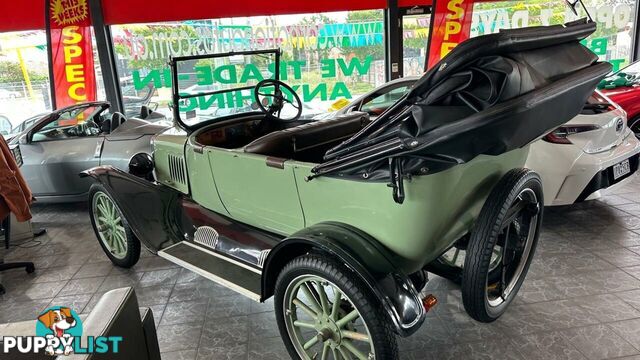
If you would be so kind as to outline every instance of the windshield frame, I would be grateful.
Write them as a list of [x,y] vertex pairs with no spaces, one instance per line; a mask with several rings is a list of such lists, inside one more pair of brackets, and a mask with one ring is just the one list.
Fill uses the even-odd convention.
[[273,55],[275,58],[274,75],[273,79],[280,80],[280,67],[281,49],[269,49],[265,50],[238,51],[215,54],[196,55],[180,57],[171,57],[170,64],[172,84],[172,99],[174,123],[188,132],[195,131],[205,126],[239,116],[262,114],[261,110],[236,114],[205,120],[196,124],[190,125],[186,124],[182,119],[180,115],[180,100],[194,98],[200,96],[207,96],[237,91],[248,90],[255,90],[255,86],[241,86],[234,88],[199,93],[195,94],[181,95],[179,89],[178,66],[179,62],[207,59],[212,59],[237,56],[258,55]]

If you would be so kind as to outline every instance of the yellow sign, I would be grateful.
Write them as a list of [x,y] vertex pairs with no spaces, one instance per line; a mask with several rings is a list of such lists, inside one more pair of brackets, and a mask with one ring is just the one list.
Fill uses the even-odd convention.
[[57,26],[62,26],[77,23],[85,20],[88,16],[88,9],[87,0],[52,0],[51,5],[51,17]]

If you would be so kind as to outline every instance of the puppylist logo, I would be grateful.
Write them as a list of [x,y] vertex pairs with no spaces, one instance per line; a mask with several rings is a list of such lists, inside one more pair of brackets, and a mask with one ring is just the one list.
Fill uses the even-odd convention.
[[86,344],[82,344],[82,338],[83,328],[81,319],[76,312],[67,307],[58,306],[49,308],[39,315],[36,322],[36,336],[30,337],[21,337],[3,336],[2,350],[5,354],[16,351],[24,354],[35,353],[44,353],[51,355],[90,354],[118,353],[119,346],[123,339],[121,336],[99,337],[90,336],[86,337]]

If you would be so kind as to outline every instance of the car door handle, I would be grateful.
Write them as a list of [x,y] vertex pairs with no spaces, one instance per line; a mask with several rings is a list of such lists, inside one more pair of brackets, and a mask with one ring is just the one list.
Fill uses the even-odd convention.
[[101,156],[102,151],[104,142],[104,139],[99,139],[95,149],[94,158],[100,158]]

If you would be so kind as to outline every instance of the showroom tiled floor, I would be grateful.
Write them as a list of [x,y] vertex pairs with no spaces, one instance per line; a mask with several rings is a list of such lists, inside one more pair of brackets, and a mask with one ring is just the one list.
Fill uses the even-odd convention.
[[[601,200],[570,207],[547,209],[543,232],[531,270],[519,296],[504,317],[490,325],[476,323],[465,314],[461,305],[459,288],[435,276],[428,285],[429,291],[438,297],[440,303],[417,334],[399,341],[402,359],[606,359],[617,358],[640,359],[640,178],[635,178],[632,183]],[[80,313],[88,313],[104,291],[125,286],[135,286],[141,306],[149,306],[154,310],[163,359],[287,359],[279,337],[271,303],[257,304],[147,253],[132,270],[114,268],[101,251],[91,229],[86,209],[77,205],[38,206],[34,209],[36,225],[47,227],[49,233],[34,247],[13,247],[6,255],[6,261],[26,259],[36,262],[37,271],[32,277],[17,269],[0,275],[0,281],[7,287],[7,294],[0,298],[0,323],[35,319],[35,315],[49,305],[68,305]]]

